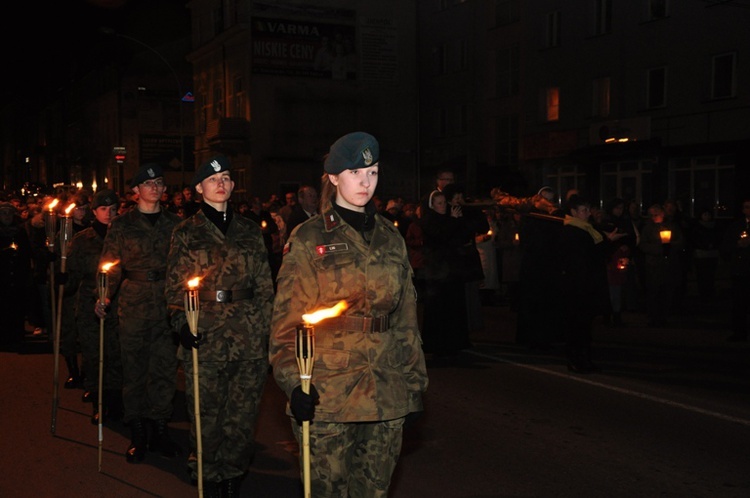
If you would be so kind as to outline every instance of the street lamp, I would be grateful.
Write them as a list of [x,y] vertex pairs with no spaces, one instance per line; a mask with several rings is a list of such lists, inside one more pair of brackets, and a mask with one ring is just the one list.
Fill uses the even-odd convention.
[[168,60],[158,51],[153,47],[142,41],[131,36],[116,32],[114,29],[106,27],[100,27],[99,30],[103,35],[117,37],[125,39],[144,47],[157,56],[168,68],[174,77],[177,86],[179,101],[178,100],[179,110],[179,126],[181,173],[181,186],[185,184],[185,151],[183,127],[183,110],[182,99],[183,95],[182,86],[177,73]]

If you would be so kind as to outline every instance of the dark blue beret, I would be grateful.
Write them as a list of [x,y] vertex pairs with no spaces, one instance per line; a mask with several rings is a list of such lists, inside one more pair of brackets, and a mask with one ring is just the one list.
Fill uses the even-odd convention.
[[363,132],[354,132],[343,136],[336,141],[330,148],[329,153],[324,162],[324,169],[326,173],[333,174],[338,174],[348,169],[357,169],[370,166],[378,162],[379,158],[379,145],[377,140],[370,134]]

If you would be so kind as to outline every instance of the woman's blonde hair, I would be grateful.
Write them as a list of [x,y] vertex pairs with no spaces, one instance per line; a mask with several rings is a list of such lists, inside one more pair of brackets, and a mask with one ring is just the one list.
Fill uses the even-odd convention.
[[321,178],[320,214],[324,213],[329,210],[332,206],[334,200],[337,193],[337,188],[330,180],[328,173],[324,173]]

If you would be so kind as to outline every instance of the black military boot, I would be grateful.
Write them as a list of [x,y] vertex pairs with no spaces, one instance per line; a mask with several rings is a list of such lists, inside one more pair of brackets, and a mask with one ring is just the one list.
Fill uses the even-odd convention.
[[77,355],[65,355],[65,359],[68,370],[68,377],[64,385],[64,388],[69,389],[73,389],[77,388],[81,386],[82,380],[81,374],[78,366]]
[[171,458],[180,453],[180,447],[170,438],[166,419],[152,421],[152,427],[151,436],[149,442],[149,451],[158,452],[164,457]]
[[221,482],[221,493],[222,498],[239,498],[240,496],[241,483],[242,483],[244,476],[239,476],[232,478],[228,479]]
[[143,461],[146,454],[147,438],[145,421],[142,419],[135,419],[130,421],[131,435],[131,441],[126,453],[126,461],[129,463],[137,463]]

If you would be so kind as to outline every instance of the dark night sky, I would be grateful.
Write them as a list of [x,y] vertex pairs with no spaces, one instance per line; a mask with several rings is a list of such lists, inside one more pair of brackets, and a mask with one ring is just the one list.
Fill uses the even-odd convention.
[[[114,40],[101,34],[98,28],[105,26],[154,46],[174,35],[176,31],[189,32],[189,11],[185,6],[187,0],[50,0],[41,2],[27,1],[13,7],[21,12],[15,16],[5,15],[0,30],[6,59],[0,85],[6,100],[43,101],[45,95],[54,93],[68,79],[73,79],[87,72],[90,67],[105,62],[123,51],[123,39]],[[131,50],[143,50],[132,45]]]

